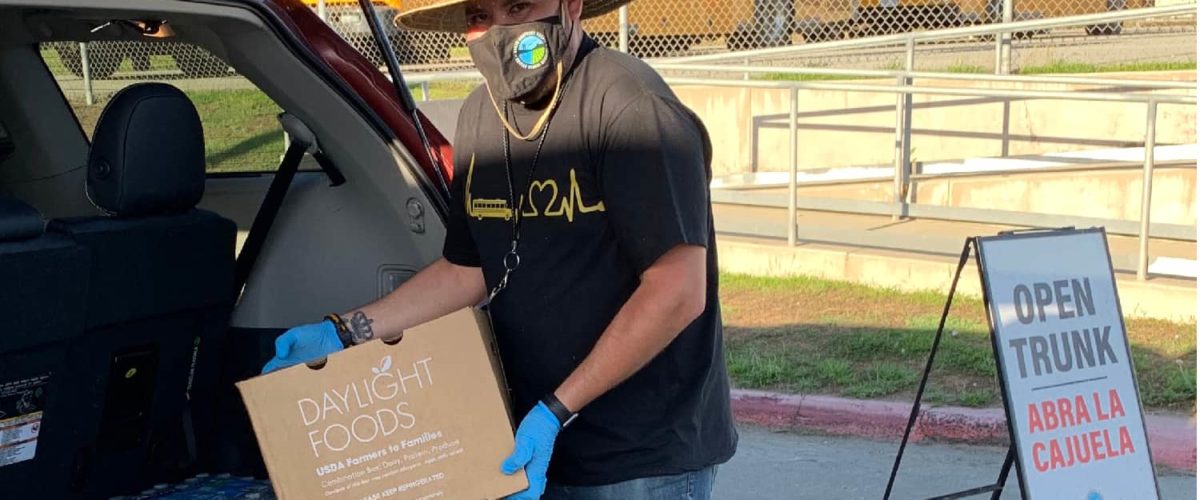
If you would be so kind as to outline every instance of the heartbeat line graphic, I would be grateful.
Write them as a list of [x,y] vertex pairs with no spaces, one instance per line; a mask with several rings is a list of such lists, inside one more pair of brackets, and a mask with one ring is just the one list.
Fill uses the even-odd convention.
[[[570,183],[570,188],[568,193],[559,200],[559,189],[556,181],[552,179],[532,182],[527,197],[523,196],[520,204],[522,208],[521,217],[536,217],[540,215],[548,217],[566,217],[569,222],[573,222],[577,211],[581,214],[606,211],[602,201],[592,205],[586,205],[583,201],[580,187],[576,178],[576,173],[574,167],[569,171]],[[547,189],[551,190],[551,194],[544,210],[540,212],[534,200],[534,191],[541,192]],[[555,201],[559,201],[558,208],[554,209]],[[527,198],[530,203],[524,203]]]
[[[573,222],[577,213],[582,214],[606,211],[603,200],[591,205],[585,204],[575,171],[573,167],[569,172],[570,188],[560,199],[560,191],[557,181],[550,179],[532,181],[526,194],[521,196],[517,204],[520,209],[520,217],[565,217],[569,222]],[[472,192],[473,176],[476,156],[472,155],[469,166],[465,187],[464,205],[467,214],[480,220],[487,218],[510,220],[516,215],[506,199],[494,199],[474,198]],[[546,192],[550,195],[539,197],[546,201],[541,207],[533,194]]]

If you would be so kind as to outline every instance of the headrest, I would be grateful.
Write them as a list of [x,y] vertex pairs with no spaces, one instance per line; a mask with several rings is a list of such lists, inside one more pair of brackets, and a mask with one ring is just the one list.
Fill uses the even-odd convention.
[[39,237],[44,231],[44,222],[40,213],[33,207],[21,201],[6,195],[0,194],[0,242],[18,241]]
[[129,86],[114,95],[103,111],[97,124],[88,158],[87,193],[94,204],[102,210],[118,216],[136,216],[178,213],[195,207],[203,195],[205,176],[204,141],[202,127],[197,111],[184,93],[172,86],[160,83],[143,83]]

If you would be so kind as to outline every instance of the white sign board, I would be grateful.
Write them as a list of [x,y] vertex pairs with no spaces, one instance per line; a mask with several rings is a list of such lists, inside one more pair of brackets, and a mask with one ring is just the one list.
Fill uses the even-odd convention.
[[1022,483],[1029,499],[1158,499],[1158,491],[1146,435],[1140,401],[1104,232],[1096,228],[978,238],[979,265],[993,331],[993,341]]

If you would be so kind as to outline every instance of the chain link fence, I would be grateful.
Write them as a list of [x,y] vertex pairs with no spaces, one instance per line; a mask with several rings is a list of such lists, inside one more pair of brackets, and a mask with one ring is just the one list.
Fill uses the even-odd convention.
[[1013,71],[1023,73],[1125,71],[1194,68],[1196,60],[1196,14],[1156,18],[1101,25],[1086,26],[1082,29],[1065,29],[1053,30],[1040,36],[1016,41],[1013,46]]
[[[931,30],[1002,22],[1005,18],[1017,21],[1097,13],[1192,1],[1188,0],[1009,0],[1012,11],[1006,14],[1006,0],[705,0],[694,2],[671,0],[635,0],[624,9],[584,22],[584,29],[601,44],[645,58],[677,57],[850,39],[923,30]],[[1195,17],[1187,19],[1140,21],[1015,34],[1014,51],[1032,61],[1057,62],[1057,58],[1081,59],[1074,52],[1087,52],[1081,58],[1090,63],[1122,62],[1135,53],[1155,60],[1178,61],[1188,56],[1182,50],[1192,46],[1189,61],[1194,61],[1194,44],[1179,43],[1195,37]],[[402,65],[410,72],[438,72],[472,68],[463,35],[410,31],[398,28],[392,22],[401,9],[397,0],[378,0],[375,5]],[[381,67],[385,64],[355,0],[303,0],[352,45]],[[890,69],[902,66],[904,58],[885,50],[830,53],[816,56],[752,61],[756,64]],[[990,39],[969,39],[928,44],[920,49],[922,53],[947,55],[930,59],[928,69],[957,69],[992,66]],[[1121,56],[1103,48],[1123,45],[1133,46]],[[431,0],[418,0],[407,6],[421,6]]]
[[[1006,0],[704,0],[693,2],[670,0],[638,0],[629,4],[623,12],[617,11],[585,22],[585,30],[603,44],[617,49],[623,34],[627,40],[626,51],[643,58],[673,57],[822,42],[924,30],[931,30],[1000,22],[1006,19],[1017,21],[1097,13],[1154,6],[1184,0],[1009,0],[1012,11],[1006,14]],[[398,31],[397,46],[410,63],[448,66],[470,66],[462,38],[441,34]],[[1018,34],[1021,39],[1040,40],[1042,45],[1083,42],[1082,38],[1110,35],[1195,34],[1195,24],[1161,22],[1088,26],[1067,30]],[[356,46],[355,39],[370,35],[365,29],[359,34],[340,28],[335,13],[326,19]],[[380,6],[386,20],[394,18],[397,8]],[[412,2],[416,7],[429,1]]]

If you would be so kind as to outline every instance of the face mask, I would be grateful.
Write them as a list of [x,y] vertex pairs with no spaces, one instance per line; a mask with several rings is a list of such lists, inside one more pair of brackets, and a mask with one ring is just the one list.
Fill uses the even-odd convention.
[[[477,68],[485,78],[485,83],[493,104],[505,127],[516,137],[523,140],[530,140],[540,132],[557,101],[565,68],[564,56],[570,44],[570,33],[563,25],[560,17],[555,16],[532,22],[504,26],[498,25],[490,27],[484,35],[468,44],[470,55]],[[548,78],[556,78],[553,99],[528,135],[520,134],[508,123],[496,100],[517,101],[534,91]]]

